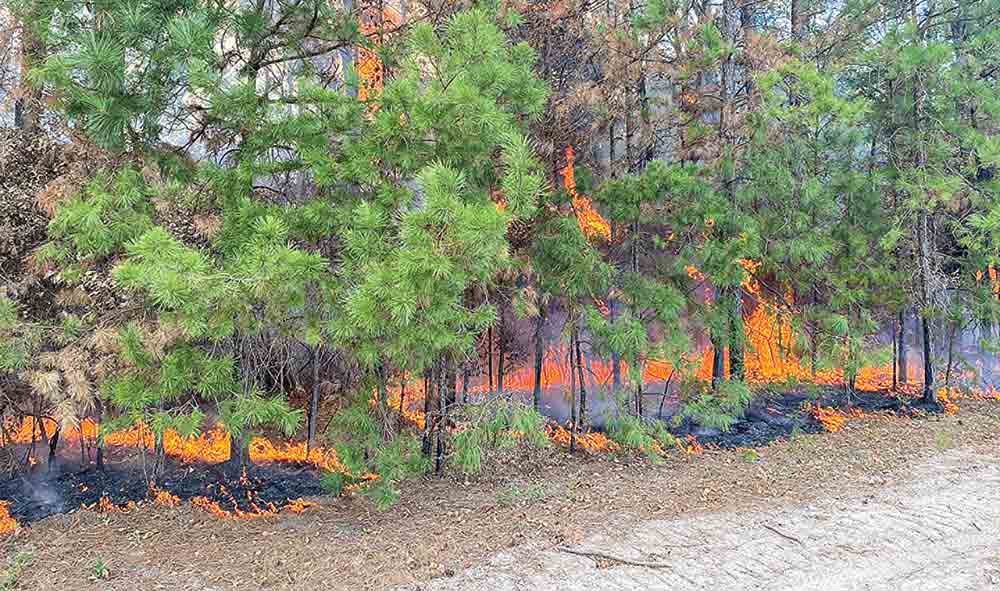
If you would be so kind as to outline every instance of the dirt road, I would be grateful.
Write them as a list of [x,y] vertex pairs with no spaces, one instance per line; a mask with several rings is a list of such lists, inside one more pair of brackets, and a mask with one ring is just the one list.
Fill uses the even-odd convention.
[[915,591],[1000,589],[1000,456],[985,456],[965,450],[952,450],[920,465],[908,481],[864,497],[817,500],[814,505],[767,512],[709,514],[701,517],[646,522],[613,535],[594,536],[569,548],[524,546],[497,555],[486,563],[452,577],[405,589],[432,591],[594,590],[761,590],[786,591],[911,590]]

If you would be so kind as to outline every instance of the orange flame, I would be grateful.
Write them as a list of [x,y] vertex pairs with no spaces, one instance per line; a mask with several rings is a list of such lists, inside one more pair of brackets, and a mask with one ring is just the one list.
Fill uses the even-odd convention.
[[10,516],[9,509],[10,503],[6,501],[0,501],[0,535],[10,534],[16,532],[18,528],[18,522]]
[[[337,457],[335,450],[319,447],[307,450],[307,442],[294,442],[276,443],[264,437],[254,437],[249,447],[251,461],[259,462],[304,463],[323,470],[346,472],[346,469]],[[187,438],[170,429],[164,433],[163,444],[166,454],[186,463],[200,462],[219,463],[230,459],[231,438],[221,425],[216,427],[196,437]],[[143,425],[138,425],[127,430],[106,434],[105,442],[107,446],[153,449],[155,440],[154,433]],[[80,427],[64,428],[60,437],[65,441],[95,440],[99,432],[98,423],[86,418]],[[28,444],[39,439],[33,417],[26,417],[15,429],[11,430],[13,444]],[[51,437],[55,430],[55,424],[44,421],[47,436]]]
[[574,168],[575,162],[575,153],[572,146],[567,146],[565,152],[567,164],[563,171],[564,186],[570,196],[574,211],[581,229],[585,235],[592,239],[601,239],[606,242],[611,240],[611,231],[610,224],[594,208],[590,198],[578,194],[576,185]]

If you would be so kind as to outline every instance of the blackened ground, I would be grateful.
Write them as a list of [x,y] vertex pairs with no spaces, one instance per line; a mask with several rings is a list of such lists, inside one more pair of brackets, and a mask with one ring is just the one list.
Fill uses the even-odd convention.
[[878,414],[913,418],[937,414],[942,410],[937,406],[928,406],[916,399],[896,396],[889,392],[854,392],[849,395],[843,388],[825,388],[818,391],[769,392],[757,397],[751,404],[745,416],[737,420],[728,431],[692,425],[688,425],[678,430],[679,435],[694,434],[702,445],[713,445],[723,449],[761,447],[778,440],[790,437],[797,433],[820,433],[825,427],[813,416],[813,409],[818,405],[846,412],[853,408],[862,411],[865,415]]
[[[10,501],[10,514],[23,526],[52,515],[74,511],[84,506],[99,506],[102,497],[117,507],[150,499],[151,494],[140,467],[133,466],[126,468],[115,466],[99,470],[93,467],[87,469],[55,468],[52,473],[42,470],[28,476],[0,481],[0,500]],[[156,488],[184,500],[202,496],[214,502],[226,512],[260,513],[279,510],[294,499],[323,494],[319,473],[313,469],[263,465],[255,466],[245,475],[231,476],[218,465],[193,465],[171,462]]]

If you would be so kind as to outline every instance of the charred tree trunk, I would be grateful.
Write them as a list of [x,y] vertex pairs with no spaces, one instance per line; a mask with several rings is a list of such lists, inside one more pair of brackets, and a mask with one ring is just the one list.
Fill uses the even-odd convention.
[[404,427],[404,409],[406,393],[406,380],[402,379],[400,382],[400,398],[398,408],[398,417],[397,430],[401,433]]
[[436,442],[435,469],[438,476],[443,476],[445,466],[447,425],[449,402],[454,393],[452,377],[454,376],[450,361],[441,361],[439,364],[437,386],[437,396],[438,410],[435,430]]
[[491,325],[487,332],[487,361],[488,375],[489,391],[494,393],[494,370],[493,349],[494,345],[493,328]]
[[504,392],[505,364],[505,354],[506,356],[505,345],[506,338],[505,331],[505,316],[503,308],[501,308],[499,319],[499,330],[497,364],[497,390],[500,395]]
[[311,394],[307,432],[307,456],[315,444],[319,409],[321,393],[319,378],[320,373],[319,369],[319,360],[320,352],[319,347],[311,347],[312,361],[312,377]]
[[545,311],[544,306],[540,304],[539,309],[539,313],[536,322],[534,339],[535,341],[533,403],[533,408],[540,411],[541,407],[542,387],[542,373],[544,357],[544,337]]
[[921,321],[923,336],[924,385],[923,390],[923,398],[926,403],[933,404],[937,403],[934,390],[933,364],[932,355],[931,331],[928,318],[924,317]]
[[587,396],[586,383],[584,377],[582,351],[579,336],[576,341],[575,354],[576,352],[576,366],[577,378],[579,381],[579,391],[580,395],[579,410],[579,421],[581,425],[585,425],[587,420]]
[[[47,462],[47,468],[50,473],[56,460],[57,452],[61,431],[61,427],[57,422],[52,436],[49,441],[49,448]],[[81,439],[81,447],[83,446],[82,437]]]
[[[723,332],[720,328],[719,330],[712,330],[710,336],[713,353],[712,378],[712,385],[713,389],[725,380],[725,353],[724,344],[726,340]],[[721,294],[719,289],[715,287],[715,301],[719,303]]]
[[571,380],[570,387],[570,411],[571,415],[570,428],[570,445],[569,449],[571,453],[576,451],[577,430],[578,422],[577,405],[576,382],[576,366],[574,353],[577,340],[577,329],[575,319],[571,327],[569,356],[570,364],[570,376]]
[[907,349],[905,329],[905,310],[900,310],[898,319],[899,325],[897,355],[898,379],[900,384],[906,384],[908,380],[908,368]]
[[103,405],[98,396],[95,405],[96,403],[97,421],[97,432],[95,444],[96,450],[95,463],[98,470],[104,470],[104,441],[100,434],[100,429],[103,418]]
[[[230,440],[230,456],[226,463],[225,470],[230,476],[238,476],[250,470],[251,466],[248,437],[244,434],[237,435],[233,434]],[[162,437],[157,443],[157,453],[158,457],[162,446]],[[160,474],[158,469],[154,473],[154,478],[158,479]]]
[[897,320],[893,324],[892,349],[892,391],[896,392],[898,389],[898,332],[899,328]]
[[462,403],[467,405],[468,401],[470,372],[469,363],[467,362],[463,364],[462,387]]
[[377,379],[379,419],[379,426],[383,440],[388,441],[392,435],[392,422],[390,416],[390,412],[388,401],[388,395],[387,372],[384,365],[380,364],[377,368]]
[[432,394],[435,378],[435,370],[433,367],[425,372],[424,397],[424,426],[422,436],[422,451],[425,456],[430,458],[432,454],[432,445],[431,438],[433,419],[432,409],[433,393]]
[[744,344],[744,332],[742,310],[742,288],[737,287],[735,290],[732,306],[730,324],[730,337],[729,341],[730,347],[730,379],[744,381],[745,377]]

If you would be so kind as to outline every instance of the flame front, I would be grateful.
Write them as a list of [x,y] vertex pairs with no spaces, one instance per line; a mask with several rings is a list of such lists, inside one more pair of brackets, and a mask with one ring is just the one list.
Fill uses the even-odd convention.
[[564,186],[571,199],[572,205],[581,229],[585,235],[593,239],[601,239],[607,242],[611,240],[611,228],[609,222],[598,213],[594,208],[590,198],[578,194],[575,178],[575,152],[571,145],[566,147],[565,154],[567,163],[563,171]]
[[10,516],[9,510],[10,504],[9,502],[0,500],[0,535],[3,535],[13,533],[18,529],[18,522]]

